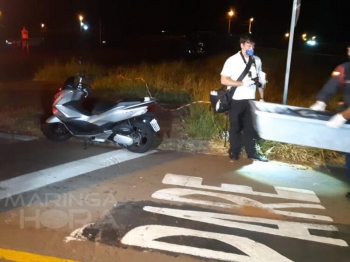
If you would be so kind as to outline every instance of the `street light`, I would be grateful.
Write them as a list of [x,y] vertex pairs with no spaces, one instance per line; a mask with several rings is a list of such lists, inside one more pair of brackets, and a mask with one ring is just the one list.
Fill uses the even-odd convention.
[[43,23],[41,23],[41,28],[45,28],[45,24]]
[[80,31],[82,31],[83,21],[82,23],[83,19],[83,16],[81,15],[79,15],[80,27]]
[[307,34],[305,33],[303,35],[302,33],[302,38],[305,42],[307,39]]
[[228,34],[230,34],[231,28],[231,20],[234,14],[233,10],[231,9],[229,13],[228,11],[229,19],[228,30]]
[[248,33],[251,33],[251,24],[254,20],[254,18],[250,18],[249,21],[249,28]]

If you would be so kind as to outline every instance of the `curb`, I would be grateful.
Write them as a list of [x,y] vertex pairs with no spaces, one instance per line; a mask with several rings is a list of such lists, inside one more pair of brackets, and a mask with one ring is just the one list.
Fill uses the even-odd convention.
[[12,132],[0,132],[0,138],[10,139],[24,141],[29,141],[39,139],[39,137],[26,135],[23,135]]

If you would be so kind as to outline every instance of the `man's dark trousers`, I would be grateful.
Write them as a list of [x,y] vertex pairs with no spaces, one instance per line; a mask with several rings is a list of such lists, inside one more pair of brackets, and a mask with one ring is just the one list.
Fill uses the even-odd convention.
[[230,128],[229,132],[230,144],[230,154],[238,156],[240,155],[242,144],[242,132],[244,129],[244,145],[246,152],[248,156],[252,156],[256,153],[255,142],[257,137],[257,133],[253,125],[251,109],[249,102],[251,100],[232,100],[231,107],[228,113],[229,114]]

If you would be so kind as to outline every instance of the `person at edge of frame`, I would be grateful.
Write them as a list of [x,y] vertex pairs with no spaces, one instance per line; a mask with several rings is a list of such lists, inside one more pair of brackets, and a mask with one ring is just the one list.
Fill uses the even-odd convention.
[[[350,119],[350,61],[348,61],[337,66],[332,73],[330,78],[323,87],[318,93],[316,97],[316,103],[310,106],[310,109],[317,111],[324,111],[327,105],[326,104],[330,99],[334,95],[340,90],[344,93],[344,99],[338,102],[338,113],[332,117],[329,121],[326,122],[326,125],[331,128],[340,128],[346,121]],[[347,174],[350,179],[350,153],[345,153],[345,163],[347,170]],[[348,43],[347,48],[347,55],[350,60],[350,43]],[[346,195],[347,198],[350,199],[350,191]]]
[[[256,147],[256,140],[258,136],[253,124],[251,110],[249,101],[256,99],[255,98],[257,84],[262,84],[251,79],[258,77],[257,66],[253,63],[248,74],[244,78],[242,81],[235,81],[244,70],[249,59],[249,56],[253,56],[255,43],[251,34],[243,34],[240,38],[240,51],[226,60],[221,73],[221,84],[230,88],[233,86],[238,86],[232,98],[231,108],[228,112],[230,126],[229,131],[229,140],[230,142],[229,157],[232,162],[239,159],[241,152],[243,141],[248,158],[265,162],[269,161],[266,157],[257,152]],[[242,135],[244,129],[244,142]]]

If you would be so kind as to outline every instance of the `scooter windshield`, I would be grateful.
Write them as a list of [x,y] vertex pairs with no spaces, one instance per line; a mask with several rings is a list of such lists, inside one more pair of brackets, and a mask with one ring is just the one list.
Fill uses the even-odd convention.
[[67,78],[63,84],[62,89],[63,90],[76,90],[77,88],[77,84],[75,82],[75,77],[73,76],[71,76]]
[[73,101],[77,101],[81,100],[85,93],[79,90],[63,90],[63,89],[57,93],[54,98],[55,99],[54,104],[56,105],[60,105]]

